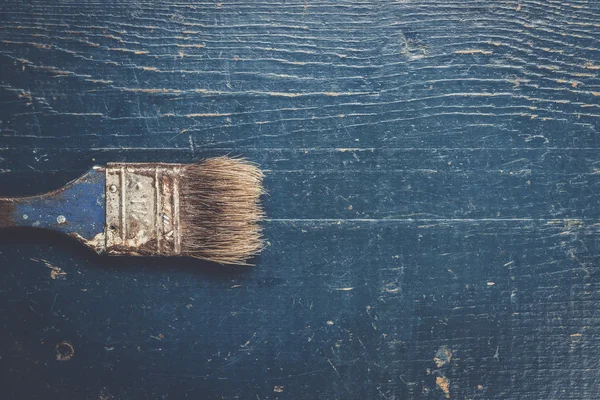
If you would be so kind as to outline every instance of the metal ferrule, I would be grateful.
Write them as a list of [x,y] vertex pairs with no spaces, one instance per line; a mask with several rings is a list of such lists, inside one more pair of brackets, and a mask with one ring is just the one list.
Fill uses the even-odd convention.
[[180,204],[179,200],[181,164],[133,163],[109,163],[106,168],[106,203],[105,250],[108,254],[121,255],[162,255],[169,256],[181,254]]

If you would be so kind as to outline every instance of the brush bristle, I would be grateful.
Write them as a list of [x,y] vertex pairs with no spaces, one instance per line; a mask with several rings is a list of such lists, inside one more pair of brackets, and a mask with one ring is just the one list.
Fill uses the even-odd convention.
[[243,159],[236,159],[224,156],[210,159],[185,167],[182,174],[180,200],[182,236],[182,254],[223,264],[247,264],[247,260],[264,248],[259,222],[264,216],[259,201],[263,191],[263,173],[257,166]]

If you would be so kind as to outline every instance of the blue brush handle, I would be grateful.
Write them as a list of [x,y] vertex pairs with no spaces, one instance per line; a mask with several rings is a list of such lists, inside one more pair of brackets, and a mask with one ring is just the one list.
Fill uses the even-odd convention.
[[105,168],[93,168],[81,177],[71,182],[61,189],[38,196],[0,199],[0,227],[19,226],[45,228],[68,234],[76,234],[85,239],[92,239],[95,235],[104,231],[105,217]]

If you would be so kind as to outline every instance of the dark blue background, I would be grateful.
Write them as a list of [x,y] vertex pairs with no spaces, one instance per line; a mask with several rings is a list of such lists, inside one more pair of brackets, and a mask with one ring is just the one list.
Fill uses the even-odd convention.
[[[600,4],[592,1],[292,1],[120,1],[5,1],[0,4],[0,196],[29,195],[57,188],[96,165],[112,161],[188,162],[223,154],[242,155],[260,164],[266,173],[267,248],[252,268],[224,267],[190,260],[98,257],[69,238],[38,231],[15,230],[0,232],[0,397],[16,399],[460,399],[589,399],[599,397],[600,329],[599,298],[600,162],[598,132],[600,97]],[[57,345],[67,341],[75,351],[68,361],[57,360]]]

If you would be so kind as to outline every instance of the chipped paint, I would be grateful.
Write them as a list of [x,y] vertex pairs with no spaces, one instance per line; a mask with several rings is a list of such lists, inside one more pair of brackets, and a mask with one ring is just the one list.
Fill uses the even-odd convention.
[[69,361],[74,356],[75,352],[74,346],[69,342],[67,341],[62,341],[55,346],[56,354],[56,360],[59,361]]
[[449,387],[450,383],[448,378],[444,376],[439,376],[437,377],[436,378],[436,384],[438,388],[444,392],[445,396],[447,399],[451,398],[450,391]]
[[434,358],[434,362],[435,362],[437,367],[440,368],[450,363],[452,359],[453,355],[452,351],[450,350],[448,346],[444,345],[439,348]]

